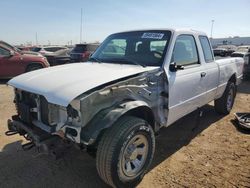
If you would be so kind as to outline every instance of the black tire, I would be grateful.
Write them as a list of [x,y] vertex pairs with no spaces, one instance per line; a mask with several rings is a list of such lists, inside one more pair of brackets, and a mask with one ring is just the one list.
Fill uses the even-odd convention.
[[26,72],[28,72],[36,70],[43,68],[41,65],[37,64],[31,64],[30,66],[29,64],[26,70]]
[[[101,139],[97,149],[97,153],[96,164],[98,173],[101,178],[108,184],[113,187],[134,187],[140,182],[147,171],[152,161],[154,153],[155,147],[155,139],[154,132],[149,124],[144,120],[136,117],[128,116],[124,116],[117,121],[113,126],[104,133]],[[141,151],[147,151],[141,155],[137,153],[139,148],[141,148]],[[135,170],[135,176],[130,176],[133,170]],[[140,144],[142,140],[146,142],[141,144]],[[143,160],[140,164],[136,162]],[[130,166],[130,171],[129,173],[128,166]],[[138,165],[134,165],[135,161]],[[130,143],[134,140],[133,144]],[[125,162],[123,166],[123,162]]]
[[225,115],[229,114],[233,106],[236,94],[236,88],[235,83],[231,82],[228,82],[227,86],[221,98],[215,100],[214,103],[215,110],[220,114],[224,114]]

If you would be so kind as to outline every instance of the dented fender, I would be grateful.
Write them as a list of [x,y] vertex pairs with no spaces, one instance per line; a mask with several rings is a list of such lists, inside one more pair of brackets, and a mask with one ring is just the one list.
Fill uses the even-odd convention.
[[110,108],[104,110],[100,112],[96,115],[94,117],[88,124],[86,127],[82,128],[81,133],[81,139],[84,144],[89,145],[93,144],[97,139],[100,134],[103,130],[108,128],[112,126],[119,118],[133,110],[138,109],[136,108],[142,107],[148,109],[152,114],[150,115],[154,116],[153,113],[152,109],[150,107],[146,102],[142,101],[126,101],[128,102],[123,102]]

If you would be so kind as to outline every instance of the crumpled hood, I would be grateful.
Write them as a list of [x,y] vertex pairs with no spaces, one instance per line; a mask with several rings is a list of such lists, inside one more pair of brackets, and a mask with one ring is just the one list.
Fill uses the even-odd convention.
[[66,107],[72,100],[81,94],[89,90],[109,82],[129,76],[148,71],[158,69],[158,67],[143,67],[135,65],[122,65],[118,64],[98,63],[87,62],[85,63],[77,63],[46,68],[31,72],[23,74],[12,79],[7,83],[16,88],[26,91],[44,96],[48,102],[55,104],[61,105]]

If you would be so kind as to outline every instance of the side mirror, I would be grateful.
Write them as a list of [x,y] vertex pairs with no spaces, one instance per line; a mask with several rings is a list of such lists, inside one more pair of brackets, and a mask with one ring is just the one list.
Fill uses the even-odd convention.
[[15,52],[11,50],[9,53],[9,56],[7,57],[11,57],[14,56]]
[[174,62],[170,63],[169,71],[170,70],[172,72],[176,72],[178,70],[183,70],[184,68],[185,67],[181,65],[177,65],[176,62]]

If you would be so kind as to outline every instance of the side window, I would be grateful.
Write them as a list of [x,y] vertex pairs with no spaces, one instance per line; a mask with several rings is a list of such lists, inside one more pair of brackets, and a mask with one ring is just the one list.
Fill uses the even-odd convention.
[[214,59],[213,58],[212,51],[207,37],[205,36],[199,36],[199,38],[202,48],[205,60],[208,64],[208,62],[213,62]]
[[0,56],[8,56],[9,55],[9,51],[3,48],[0,48]]
[[191,35],[179,35],[176,40],[174,49],[173,54],[172,61],[174,61],[177,65],[181,65],[185,66],[186,65],[199,64],[197,49],[194,37]]

